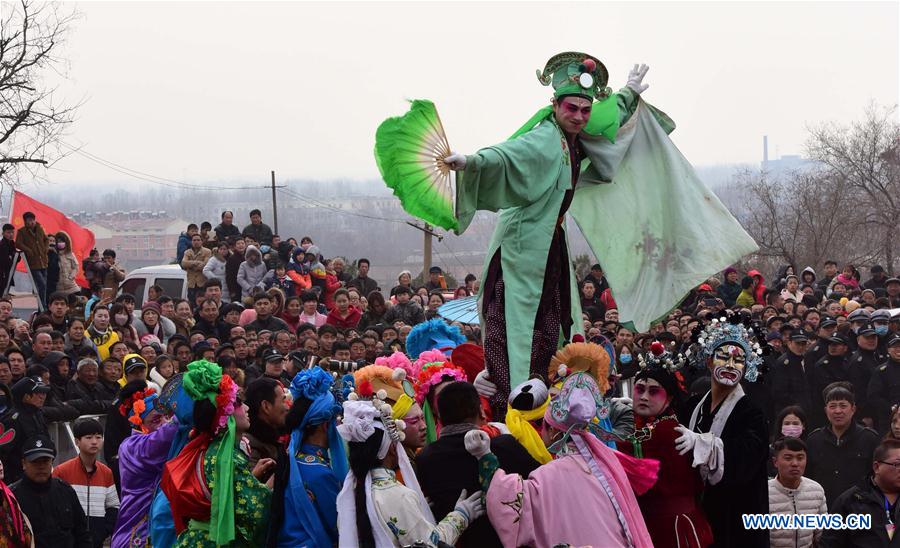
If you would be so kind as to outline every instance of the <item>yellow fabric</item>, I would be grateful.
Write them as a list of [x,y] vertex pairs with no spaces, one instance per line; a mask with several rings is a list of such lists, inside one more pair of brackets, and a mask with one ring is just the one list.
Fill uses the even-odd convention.
[[397,400],[392,407],[392,418],[395,420],[403,418],[410,409],[415,400],[404,393],[397,399]]
[[550,401],[549,397],[543,404],[534,410],[526,411],[517,410],[508,405],[505,422],[511,433],[528,452],[536,460],[541,464],[545,464],[551,461],[552,457],[545,446],[539,434],[529,421],[535,420],[544,416],[546,409]]

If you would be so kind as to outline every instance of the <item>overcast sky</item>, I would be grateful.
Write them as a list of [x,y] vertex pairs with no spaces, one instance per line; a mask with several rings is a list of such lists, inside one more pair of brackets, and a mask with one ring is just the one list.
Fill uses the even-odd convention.
[[[771,155],[801,153],[806,124],[827,120],[847,122],[859,116],[869,100],[892,105],[898,101],[898,2],[517,3],[273,3],[89,2],[76,4],[82,15],[63,51],[70,61],[69,80],[62,90],[73,99],[86,99],[66,140],[106,160],[159,176],[191,182],[267,180],[271,169],[281,178],[366,179],[378,177],[372,154],[375,128],[384,118],[404,112],[406,97],[434,100],[454,149],[467,153],[505,138],[548,101],[551,92],[536,81],[535,72],[550,56],[565,50],[587,51],[607,64],[613,89],[623,86],[632,63],[649,63],[647,100],[668,113],[679,125],[672,139],[695,165],[761,161],[763,134],[769,134]],[[104,182],[128,180],[119,174],[75,155],[60,161],[49,175],[54,182]]]

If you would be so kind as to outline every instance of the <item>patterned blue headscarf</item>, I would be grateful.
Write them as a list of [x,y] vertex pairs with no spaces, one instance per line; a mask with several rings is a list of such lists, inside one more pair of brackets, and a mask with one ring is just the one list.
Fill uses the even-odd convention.
[[303,482],[302,469],[298,464],[295,456],[301,445],[304,431],[307,426],[328,423],[328,436],[331,467],[338,481],[343,482],[348,470],[348,462],[343,443],[336,429],[336,417],[342,410],[331,389],[334,381],[331,374],[317,366],[299,372],[294,378],[289,388],[294,400],[302,397],[312,402],[300,423],[291,432],[289,448],[289,460],[290,472],[288,484],[285,493],[285,518],[279,536],[279,546],[299,546],[305,541],[314,546],[330,546],[332,542],[327,531],[335,526],[324,526],[313,504],[310,500]]

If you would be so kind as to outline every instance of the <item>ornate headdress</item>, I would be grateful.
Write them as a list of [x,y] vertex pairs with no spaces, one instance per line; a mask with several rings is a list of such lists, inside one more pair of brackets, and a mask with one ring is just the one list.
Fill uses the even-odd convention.
[[650,346],[649,352],[640,354],[638,358],[639,371],[635,374],[635,381],[646,378],[656,380],[666,391],[671,396],[676,397],[687,392],[683,375],[681,369],[687,362],[687,358],[681,354],[673,354],[667,350],[662,342],[654,341]]
[[758,374],[758,368],[762,362],[763,350],[760,346],[749,322],[749,317],[738,314],[713,318],[707,326],[693,335],[698,346],[688,351],[688,357],[696,367],[706,368],[706,361],[714,355],[716,349],[726,344],[733,344],[739,346],[743,349],[745,357],[745,365],[744,378],[751,382],[755,382]]
[[[402,420],[392,418],[393,412],[390,405],[383,401],[388,396],[383,388],[376,392],[371,399],[356,392],[351,393],[343,405],[344,413],[342,424],[337,427],[342,438],[349,442],[365,442],[379,429],[384,432],[377,456],[380,460],[386,456],[391,445],[401,444],[404,436],[405,425]],[[372,498],[372,473],[368,473],[365,478],[356,478],[352,471],[347,475],[337,499],[339,537],[349,539],[359,538],[356,526],[356,511],[368,511],[377,546],[387,546],[395,542],[395,538],[388,528],[385,522],[374,515],[374,508],[371,504]],[[426,519],[433,520],[432,512],[423,495],[406,452],[402,447],[396,446],[398,464],[404,483],[416,496],[420,511]],[[355,487],[357,481],[365,481],[366,499],[369,503],[368,508],[356,508]]]
[[405,346],[408,354],[413,357],[418,356],[426,351],[435,349],[440,350],[447,349],[447,355],[458,345],[466,342],[466,338],[461,332],[458,326],[448,325],[443,319],[435,318],[434,319],[415,325],[407,336]]
[[551,358],[548,376],[551,384],[555,383],[576,372],[586,372],[594,379],[603,395],[609,388],[608,378],[611,360],[610,355],[604,347],[598,344],[582,342],[573,342],[561,349]]
[[360,392],[378,393],[385,390],[385,400],[392,404],[392,415],[395,420],[404,417],[415,402],[416,392],[413,383],[408,380],[406,370],[402,368],[394,369],[381,365],[370,365],[357,370],[354,374],[355,385]]
[[118,410],[121,415],[127,419],[133,429],[147,433],[146,429],[143,425],[143,420],[156,408],[159,397],[154,388],[146,387],[142,388],[126,395],[119,401]]
[[608,77],[608,71],[600,60],[588,54],[579,52],[565,52],[556,55],[549,59],[545,65],[543,71],[536,71],[538,79],[543,86],[553,85],[555,98],[567,95],[578,95],[593,99],[603,100],[610,95],[611,89],[607,87]]

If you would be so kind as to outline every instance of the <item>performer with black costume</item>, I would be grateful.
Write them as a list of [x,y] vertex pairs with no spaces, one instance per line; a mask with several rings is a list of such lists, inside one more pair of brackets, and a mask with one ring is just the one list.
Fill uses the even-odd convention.
[[741,323],[743,316],[735,315],[730,318],[714,318],[700,334],[690,356],[696,365],[704,365],[711,371],[711,389],[701,400],[694,410],[688,427],[675,427],[682,436],[675,440],[675,448],[683,455],[692,452],[694,465],[706,483],[702,506],[713,529],[714,547],[765,548],[769,546],[768,530],[745,529],[742,514],[768,513],[767,471],[768,435],[764,412],[744,392],[740,384],[742,378],[755,382],[762,351],[749,327]]

